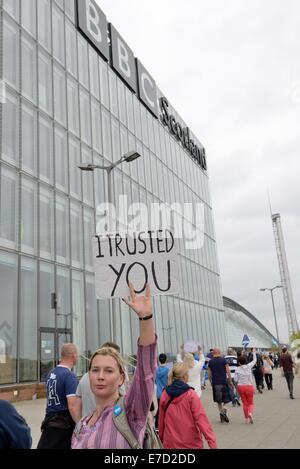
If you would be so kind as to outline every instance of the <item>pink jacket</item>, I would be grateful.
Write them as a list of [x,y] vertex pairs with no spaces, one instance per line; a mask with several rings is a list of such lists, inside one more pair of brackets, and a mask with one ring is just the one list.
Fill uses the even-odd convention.
[[159,435],[163,443],[164,448],[177,449],[203,449],[202,433],[206,439],[210,448],[217,448],[216,438],[200,399],[195,390],[191,389],[183,394],[175,398],[168,407],[165,414],[165,406],[171,398],[164,389],[160,400],[159,417]]

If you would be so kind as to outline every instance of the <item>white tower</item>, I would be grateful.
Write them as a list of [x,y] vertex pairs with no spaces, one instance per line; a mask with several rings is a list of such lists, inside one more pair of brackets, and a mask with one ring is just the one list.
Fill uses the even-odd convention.
[[294,333],[298,331],[299,329],[296,316],[294,303],[292,290],[291,286],[289,273],[287,260],[281,223],[280,214],[272,214],[272,223],[279,266],[282,288],[283,286],[283,292],[285,308],[288,323],[288,327],[289,337]]

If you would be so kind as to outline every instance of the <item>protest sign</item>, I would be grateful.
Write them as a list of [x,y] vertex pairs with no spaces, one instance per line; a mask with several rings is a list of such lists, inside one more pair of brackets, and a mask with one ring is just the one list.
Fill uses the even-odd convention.
[[136,233],[111,233],[100,234],[93,237],[93,248],[95,264],[95,275],[96,295],[98,299],[128,297],[129,291],[128,285],[130,281],[134,286],[137,294],[143,294],[147,283],[149,283],[152,295],[174,294],[178,292],[178,277],[177,254],[174,236],[170,230],[159,230],[155,231],[144,231]]
[[184,347],[184,352],[187,353],[194,353],[196,352],[198,348],[198,344],[193,340],[189,340],[185,342]]

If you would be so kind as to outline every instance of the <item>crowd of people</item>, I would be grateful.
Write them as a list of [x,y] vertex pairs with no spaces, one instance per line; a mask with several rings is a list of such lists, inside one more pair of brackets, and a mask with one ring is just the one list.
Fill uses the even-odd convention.
[[[73,344],[64,344],[61,350],[61,362],[47,374],[47,401],[45,417],[41,425],[41,435],[37,449],[101,449],[122,449],[151,447],[155,444],[166,449],[200,449],[204,447],[204,438],[211,449],[217,448],[217,439],[200,398],[208,380],[211,384],[212,397],[217,407],[221,423],[229,423],[228,404],[235,406],[242,405],[246,424],[254,424],[254,397],[256,388],[258,393],[263,393],[265,386],[271,392],[273,388],[272,370],[280,366],[287,383],[290,398],[294,399],[293,388],[294,372],[300,378],[300,352],[295,362],[285,346],[280,354],[261,354],[254,348],[236,352],[230,348],[224,355],[218,347],[211,348],[205,357],[200,345],[193,352],[182,346],[174,363],[167,363],[167,353],[160,353],[157,358],[157,341],[149,285],[144,296],[138,296],[130,283],[130,297],[123,300],[136,314],[139,324],[139,335],[136,368],[130,380],[119,346],[111,342],[106,343],[93,353],[89,363],[89,370],[78,383],[76,375],[72,370],[77,361],[78,355],[77,347]],[[0,400],[0,448],[30,448],[32,443],[30,429],[23,418],[18,414],[12,404]]]

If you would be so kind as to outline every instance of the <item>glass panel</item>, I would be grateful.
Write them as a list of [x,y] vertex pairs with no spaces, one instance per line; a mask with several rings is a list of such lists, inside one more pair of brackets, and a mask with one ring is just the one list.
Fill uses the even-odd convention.
[[136,135],[141,141],[142,139],[142,132],[141,121],[140,104],[138,100],[135,96],[133,96],[134,108],[134,113],[135,129]]
[[54,200],[52,191],[43,187],[40,187],[39,206],[40,237],[40,257],[48,259],[53,259],[54,255]]
[[0,209],[0,232],[1,244],[6,245],[9,247],[17,249],[18,243],[18,176],[15,171],[2,167],[1,174],[1,183],[0,190],[1,188]]
[[2,158],[12,164],[17,165],[19,164],[19,101],[17,97],[7,92],[6,95],[6,101],[2,108]]
[[65,12],[70,18],[74,23],[75,20],[75,11],[74,0],[65,0]]
[[90,116],[91,114],[90,103],[89,94],[82,89],[80,89],[80,110],[81,132],[81,139],[87,143],[89,145],[91,145],[91,120]]
[[109,300],[98,300],[99,318],[100,340],[100,344],[102,344],[111,339],[110,322],[110,305]]
[[[82,172],[83,197],[84,202],[92,206],[94,205],[94,199],[93,194],[94,188],[93,186],[94,172],[84,171],[86,172]],[[82,161],[84,164],[88,164],[92,162],[92,154],[90,150],[86,147],[82,145]],[[98,173],[99,171],[100,170],[95,171]]]
[[19,353],[20,377],[20,381],[33,381],[37,380],[37,267],[36,262],[30,259],[22,258],[21,261],[21,278],[20,301],[20,349]]
[[86,316],[87,338],[87,357],[101,345],[100,340],[98,326],[99,328],[98,321],[97,302],[95,292],[95,280],[94,276],[90,275],[86,275]]
[[21,0],[22,22],[22,26],[35,37],[36,37],[36,13],[37,11],[36,0]]
[[113,117],[111,118],[112,136],[112,157],[113,161],[117,161],[121,158],[120,147],[120,136],[119,125],[119,121]]
[[22,251],[34,254],[37,248],[37,186],[35,182],[28,178],[22,177],[21,182],[21,225],[20,229],[21,233],[21,247]]
[[110,116],[109,112],[104,108],[102,108],[102,126],[103,146],[103,156],[107,158],[110,161],[112,161],[112,157],[111,152],[112,154],[111,143],[111,133]]
[[54,113],[55,119],[63,125],[66,126],[66,89],[65,74],[64,70],[55,65],[54,66],[54,72],[53,70],[54,76]]
[[40,262],[39,275],[39,303],[40,327],[55,327],[55,310],[51,308],[51,294],[55,292],[54,281],[54,266],[48,263]]
[[2,357],[1,363],[0,384],[16,383],[17,344],[17,308],[18,296],[16,293],[18,290],[17,256],[0,251],[0,279],[1,277],[0,288],[1,305],[0,312],[0,346],[3,351],[4,361]]
[[99,68],[100,82],[101,102],[108,110],[109,108],[109,98],[108,77],[108,65],[99,56]]
[[101,110],[100,105],[96,100],[92,99],[91,104],[92,126],[92,133],[93,147],[98,153],[102,153],[102,149],[101,130]]
[[68,199],[57,195],[56,200],[56,253],[57,261],[63,263],[69,263],[70,256],[69,251],[69,220]]
[[126,101],[127,119],[128,125],[128,129],[133,133],[135,132],[134,123],[134,118],[133,99],[133,95],[131,91],[126,87],[125,86]]
[[22,169],[32,174],[37,175],[37,117],[35,109],[23,103],[22,106]]
[[83,237],[82,230],[83,226],[82,221],[82,212],[81,205],[75,203],[71,203],[70,209],[71,235],[71,244],[72,266],[80,268],[83,266]]
[[36,50],[35,41],[28,38],[23,34],[22,37],[22,94],[29,99],[35,103],[36,103],[37,99],[37,79]]
[[38,39],[41,44],[51,53],[51,29],[50,25],[51,15],[50,0],[38,0],[37,4],[38,8]]
[[39,118],[39,161],[40,179],[41,179],[51,184],[53,183],[53,130],[52,121],[40,115]]
[[89,87],[89,68],[88,57],[87,42],[86,40],[82,38],[80,34],[77,34],[78,42],[78,59],[79,79],[80,83],[88,89]]
[[90,84],[91,92],[99,101],[100,97],[99,76],[98,58],[98,54],[90,47],[89,48],[89,54],[90,76]]
[[20,9],[19,4],[19,0],[3,0],[3,8],[13,17],[14,17],[17,22],[19,21],[19,15]]
[[67,70],[71,73],[76,77],[77,77],[77,50],[76,31],[73,25],[67,21],[66,22],[66,64]]
[[3,77],[10,85],[19,90],[19,71],[20,73],[19,64],[19,32],[16,26],[12,21],[5,17],[4,16],[3,23]]
[[70,194],[75,197],[80,199],[82,197],[81,180],[81,171],[78,167],[80,164],[80,145],[79,141],[69,136],[69,155],[70,177]]
[[[87,355],[86,347],[85,334],[85,309],[83,276],[81,273],[73,271],[72,274],[72,312],[73,334],[73,342],[77,345],[79,353],[85,356]],[[79,357],[76,367],[76,371],[78,375],[82,375],[86,369],[86,363],[84,358]]]
[[57,290],[57,328],[71,328],[71,319],[72,311],[71,313],[70,294],[70,274],[69,270],[64,268],[58,267],[57,270],[57,276],[56,280]]
[[113,71],[109,68],[108,70],[109,86],[110,106],[111,113],[115,115],[118,118],[119,115],[118,110],[117,87],[117,80],[115,72]]
[[52,69],[51,58],[46,54],[40,51],[39,52],[39,106],[51,115],[53,111],[52,106]]
[[53,44],[53,55],[63,66],[65,63],[65,52],[64,29],[64,16],[62,12],[53,5],[52,10],[52,24],[53,32],[52,30]]
[[126,127],[127,125],[126,104],[125,99],[125,86],[121,81],[119,78],[117,81],[118,92],[119,112],[120,116],[120,120]]
[[67,135],[63,128],[55,127],[55,169],[56,173],[55,175],[56,187],[64,191],[64,192],[68,192],[68,156],[67,139]]
[[79,110],[78,87],[78,83],[68,77],[67,82],[67,86],[68,108],[68,122],[69,130],[78,136],[79,136]]
[[55,333],[48,333],[42,332],[41,335],[40,365],[40,381],[45,382],[48,374],[51,369],[55,366]]
[[85,262],[85,266],[87,270],[94,271],[94,267],[92,247],[92,238],[95,234],[94,211],[90,209],[84,208],[84,242]]

